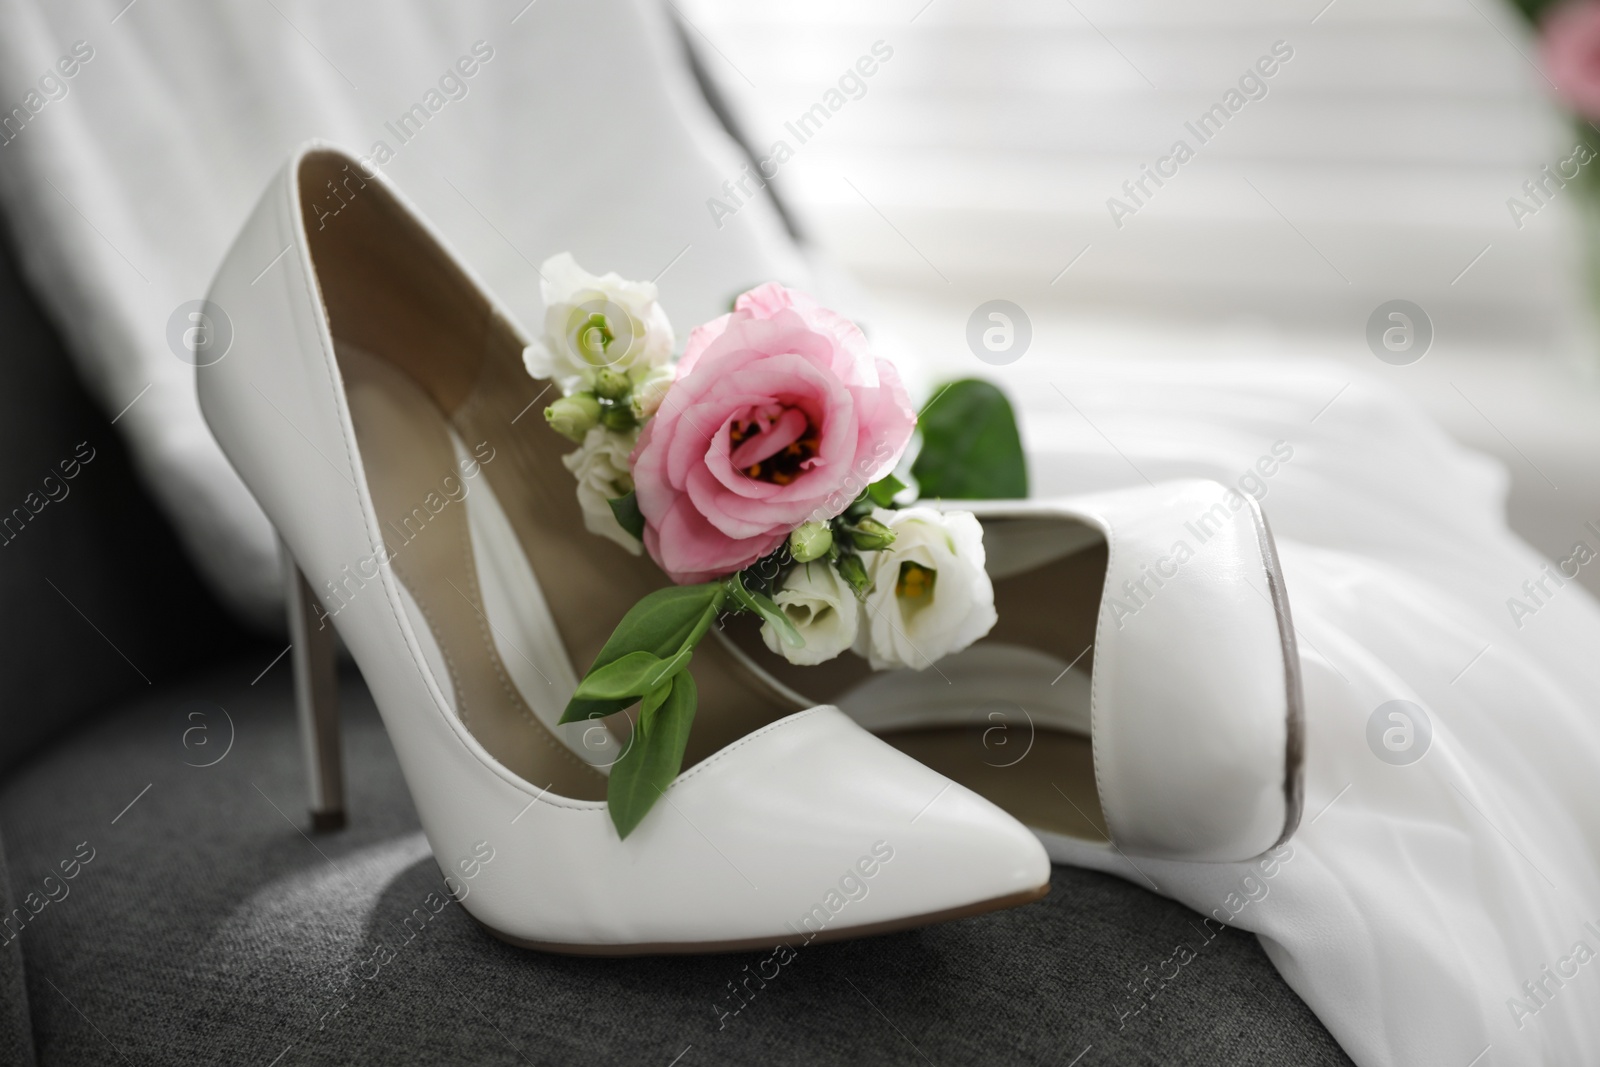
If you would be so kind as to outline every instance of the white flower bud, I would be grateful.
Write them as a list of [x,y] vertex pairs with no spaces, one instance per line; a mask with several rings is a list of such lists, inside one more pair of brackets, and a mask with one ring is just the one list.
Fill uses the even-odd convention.
[[634,555],[640,555],[641,543],[618,523],[609,501],[624,496],[634,488],[628,459],[635,443],[635,434],[621,434],[596,426],[588,431],[580,448],[564,457],[562,463],[577,477],[577,493],[587,530],[612,540]]
[[593,386],[596,395],[606,400],[617,401],[628,395],[631,388],[631,383],[626,375],[608,367],[602,367],[594,373]]
[[872,583],[866,597],[865,622],[855,644],[876,670],[906,667],[921,671],[945,655],[964,649],[988,633],[997,620],[992,584],[986,572],[982,527],[973,513],[913,507],[895,511],[875,509],[871,517],[891,529],[895,536],[891,547],[863,555]]
[[832,530],[826,522],[805,522],[790,534],[789,541],[790,552],[794,560],[799,563],[808,563],[827,554],[833,543]]
[[572,396],[559,398],[544,410],[544,415],[549,425],[558,432],[576,442],[582,442],[586,434],[598,423],[601,411],[599,403],[594,396],[586,393],[579,393]]
[[642,423],[655,415],[675,380],[675,368],[669,365],[652,369],[638,378],[633,386],[630,403],[635,418]]
[[861,608],[849,586],[828,561],[820,560],[795,567],[785,578],[783,587],[774,596],[774,601],[793,623],[804,641],[804,647],[792,648],[784,642],[769,624],[763,623],[761,634],[768,648],[797,665],[813,665],[832,659],[853,645],[858,636]]

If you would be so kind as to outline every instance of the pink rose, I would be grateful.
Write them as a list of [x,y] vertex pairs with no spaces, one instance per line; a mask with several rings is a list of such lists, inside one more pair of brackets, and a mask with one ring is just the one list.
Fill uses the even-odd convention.
[[771,282],[738,297],[734,311],[692,331],[674,382],[655,417],[645,425],[632,458],[638,504],[646,522],[643,542],[653,558],[679,585],[706,581],[739,571],[777,548],[798,524],[836,517],[869,485],[893,468],[908,444],[917,416],[891,363],[874,359],[858,327],[804,295]]
[[1577,0],[1555,9],[1543,21],[1541,47],[1545,67],[1551,80],[1567,103],[1585,119],[1600,119],[1600,3]]

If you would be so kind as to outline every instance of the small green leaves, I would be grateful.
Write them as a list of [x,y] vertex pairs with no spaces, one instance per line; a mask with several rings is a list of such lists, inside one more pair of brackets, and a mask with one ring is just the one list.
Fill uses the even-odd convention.
[[906,488],[905,482],[890,474],[868,486],[865,492],[872,503],[880,507],[890,507],[896,494]]
[[951,499],[995,499],[1027,497],[1027,466],[1012,408],[1004,394],[991,383],[969,378],[951,384],[940,391],[918,420],[924,443],[912,469],[923,497]]
[[766,595],[749,591],[744,587],[741,574],[735,574],[726,580],[724,584],[730,597],[744,609],[755,613],[765,622],[769,623],[779,635],[781,640],[792,648],[804,647],[805,642],[787,615]]
[[1512,6],[1518,9],[1528,20],[1532,25],[1537,26],[1548,8],[1556,6],[1555,0],[1513,0]]
[[607,501],[615,517],[624,530],[637,539],[642,540],[645,526],[645,520],[639,507],[635,490],[631,491],[624,496]]
[[859,555],[851,554],[843,554],[837,561],[836,566],[841,576],[851,587],[858,598],[864,596],[870,584],[870,578]]
[[609,403],[603,409],[599,418],[600,424],[612,431],[618,433],[625,433],[631,431],[637,426],[637,422],[628,403]]
[[[669,659],[694,646],[712,622],[727,596],[723,583],[714,582],[691,586],[674,586],[655,591],[642,599],[624,616],[590,667],[590,675],[633,653],[642,651],[662,660]],[[620,711],[632,704],[637,697],[589,697],[574,694],[562,717],[563,723],[601,717]]]
[[607,792],[607,808],[620,837],[627,838],[679,773],[697,704],[697,690],[691,674],[682,671],[650,691],[642,702],[632,741],[624,754],[611,768]]
[[605,717],[640,701],[640,714],[628,749],[612,768],[608,788],[608,809],[620,835],[626,838],[679,772],[697,702],[695,683],[687,670],[695,646],[705,635],[729,595],[722,582],[690,586],[673,586],[648,594],[625,615],[580,683],[561,719],[562,723]]
[[631,652],[605,666],[590,671],[578,686],[575,696],[585,699],[606,700],[643,697],[685,668],[692,657],[692,648],[684,648],[668,660],[644,651]]

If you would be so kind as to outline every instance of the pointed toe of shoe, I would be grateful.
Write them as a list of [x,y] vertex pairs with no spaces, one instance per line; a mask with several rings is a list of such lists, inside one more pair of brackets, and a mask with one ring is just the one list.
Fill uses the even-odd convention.
[[904,863],[899,872],[908,883],[920,883],[929,887],[931,910],[956,910],[988,902],[1000,907],[1036,899],[1048,892],[1051,860],[1033,832],[988,800],[964,786],[945,780],[903,834],[904,846],[897,850],[897,861]]
[[833,706],[823,706],[777,723],[686,774],[674,788],[684,818],[719,815],[728,838],[746,859],[739,862],[766,898],[784,898],[781,928],[805,940],[899,929],[1028,902],[1048,891],[1050,859],[1031,831],[991,802],[907,756],[865,731]]
[[758,730],[685,772],[627,839],[584,856],[599,890],[572,905],[559,922],[525,923],[527,909],[514,902],[537,896],[561,858],[547,854],[537,863],[497,864],[485,876],[507,880],[503,913],[474,913],[505,939],[555,951],[616,954],[722,951],[799,944],[889,932],[1025,903],[1047,892],[1050,860],[1033,834],[995,805],[911,759],[863,730],[835,708],[823,705]]

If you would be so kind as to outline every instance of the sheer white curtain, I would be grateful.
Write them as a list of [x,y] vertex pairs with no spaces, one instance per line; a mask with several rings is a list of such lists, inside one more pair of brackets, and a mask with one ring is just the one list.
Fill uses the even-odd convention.
[[[1509,470],[1513,525],[1548,554],[1568,550],[1586,518],[1581,501],[1600,498],[1600,399],[1593,384],[1600,359],[1585,303],[1575,189],[1558,190],[1519,227],[1506,202],[1571,153],[1575,134],[1551,99],[1526,28],[1503,0],[918,0],[883,4],[677,0],[691,39],[762,157],[783,140],[793,155],[768,169],[820,244],[872,290],[896,329],[953,370],[984,371],[964,345],[966,318],[981,301],[1001,296],[1022,306],[1034,321],[1033,351],[1009,372],[1095,355],[1326,357],[1406,391],[1462,441],[1496,455]],[[1400,297],[1421,305],[1434,325],[1433,351],[1411,367],[1380,364],[1365,343],[1366,320],[1380,304]],[[894,53],[857,87],[847,74],[879,42]],[[842,101],[816,129],[791,126],[814,105]],[[1181,140],[1194,154],[1180,162],[1172,150]]]
[[[1292,325],[1338,326],[1393,296],[1406,296],[1461,330],[1544,343],[1572,322],[1570,220],[1558,209],[1515,228],[1505,201],[1571,144],[1567,128],[1546,101],[1543,79],[1518,50],[1533,54],[1502,0],[1142,0],[939,0],[867,5],[836,0],[753,4],[731,0],[697,0],[683,10],[717,47],[705,60],[733,97],[749,137],[764,152],[781,139],[795,151],[776,178],[836,256],[872,285],[930,291],[997,291],[1038,302],[1212,318],[1248,314]],[[877,43],[892,54],[834,114],[802,144],[789,128]],[[1195,153],[1159,186],[1146,176],[1180,139]],[[1223,102],[1236,105],[1220,132],[1199,118]],[[1113,197],[1129,207],[1119,227],[1106,203]],[[1051,281],[1087,245],[1090,251],[1052,286]]]

